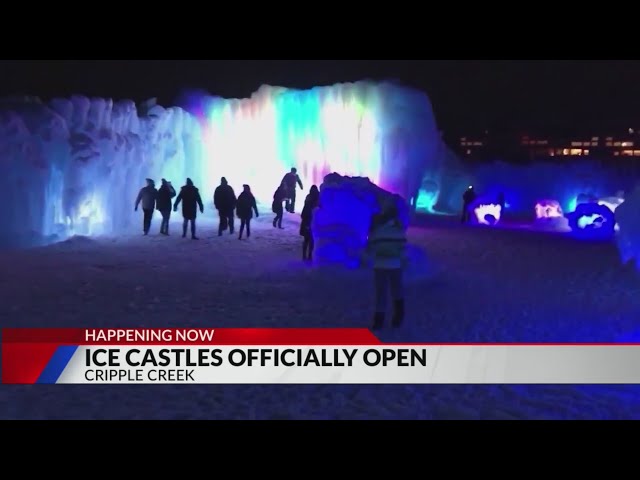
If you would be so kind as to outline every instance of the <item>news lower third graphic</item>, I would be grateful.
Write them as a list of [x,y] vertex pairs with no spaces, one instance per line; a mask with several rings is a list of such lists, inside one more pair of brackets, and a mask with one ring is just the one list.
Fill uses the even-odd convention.
[[640,384],[640,344],[388,344],[382,342],[368,329],[182,329],[2,329],[2,384],[301,384]]

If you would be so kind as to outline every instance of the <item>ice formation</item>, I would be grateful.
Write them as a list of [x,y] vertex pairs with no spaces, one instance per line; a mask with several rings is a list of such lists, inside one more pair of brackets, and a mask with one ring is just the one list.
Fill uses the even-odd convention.
[[469,184],[473,181],[473,177],[458,155],[446,145],[442,143],[437,155],[435,164],[428,169],[424,178],[417,207],[432,213],[459,214],[462,206],[462,197]]
[[21,244],[42,241],[43,237],[55,235],[64,236],[71,233],[87,235],[110,232],[126,229],[134,218],[133,202],[146,177],[175,179],[177,183],[196,170],[201,157],[200,127],[196,118],[179,108],[165,109],[155,105],[144,117],[140,117],[133,102],[90,99],[80,96],[69,99],[56,99],[47,104],[32,98],[0,101],[0,149],[2,157],[1,179],[9,214],[0,231],[1,241]]
[[[384,198],[391,197],[391,193],[379,187],[366,178],[358,177],[344,177],[337,174],[329,174],[320,186],[320,208],[316,209],[313,218],[312,230],[315,242],[315,257],[318,263],[325,264],[338,264],[352,268],[359,267],[367,241],[368,233],[372,216],[380,210],[380,205]],[[409,221],[409,205],[402,199],[396,199],[401,220],[407,228]]]
[[210,210],[211,197],[220,177],[225,176],[236,190],[247,182],[260,202],[269,203],[274,190],[290,167],[297,167],[306,189],[332,172],[366,177],[386,190],[416,199],[426,169],[436,164],[441,142],[428,97],[423,93],[391,83],[358,82],[300,91],[264,86],[248,99],[199,98],[185,108],[164,108],[151,102],[139,110],[132,101],[115,102],[78,96],[44,103],[32,97],[0,101],[0,174],[8,216],[2,224],[0,238],[13,240],[54,235],[112,233],[128,229],[134,220],[133,201],[145,178],[166,178],[178,187],[189,176],[200,189]]
[[599,199],[597,202],[601,205],[607,206],[611,211],[615,213],[617,208],[625,201],[624,196],[624,192],[618,191],[615,196],[607,197]]
[[537,219],[549,218],[562,217],[564,216],[562,208],[558,202],[554,200],[541,200],[536,203],[535,208],[535,214]]
[[613,212],[606,206],[595,203],[582,203],[577,206],[575,211],[566,215],[569,221],[569,225],[573,234],[580,238],[587,239],[609,239],[613,237],[615,232],[614,228],[616,223]]
[[497,224],[500,220],[502,208],[501,205],[491,204],[481,204],[473,209],[474,213],[477,223],[485,225],[493,225]]
[[502,213],[502,206],[496,203],[495,198],[482,195],[472,202],[468,208],[470,213],[470,219],[472,223],[483,225],[495,225],[500,221]]
[[640,271],[640,183],[625,200],[625,201],[616,208],[615,215],[619,229],[616,235],[616,241],[622,262],[626,264],[631,261],[635,261],[636,266]]
[[232,183],[249,183],[258,199],[269,200],[284,174],[292,167],[296,167],[304,185],[320,184],[326,175],[335,172],[342,175],[367,177],[380,187],[408,198],[417,197],[425,171],[437,163],[442,141],[436,125],[429,98],[421,92],[390,83],[374,83],[365,81],[299,91],[263,86],[250,99],[228,100],[213,98],[199,99],[195,104],[202,119],[206,162],[205,178],[217,178],[224,175]]
[[484,195],[495,196],[503,191],[508,202],[510,214],[523,218],[530,217],[532,210],[540,199],[552,199],[557,201],[565,213],[574,211],[578,203],[595,202],[613,192],[629,189],[632,179],[602,166],[598,163],[584,159],[577,163],[570,164],[542,162],[525,165],[515,165],[499,162],[483,164],[470,169],[476,190]]

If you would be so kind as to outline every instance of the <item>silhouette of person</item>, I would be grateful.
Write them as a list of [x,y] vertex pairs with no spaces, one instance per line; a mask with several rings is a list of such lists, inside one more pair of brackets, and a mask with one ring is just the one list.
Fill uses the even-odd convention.
[[320,194],[317,186],[313,185],[310,189],[310,191],[305,200],[304,206],[301,215],[300,235],[304,237],[303,244],[303,260],[312,260],[312,256],[314,247],[314,242],[311,228],[314,209],[319,205]]
[[281,183],[285,188],[287,193],[285,209],[290,213],[295,213],[296,189],[298,185],[302,191],[303,185],[297,173],[297,170],[294,166],[283,178]]
[[236,210],[237,215],[241,222],[238,239],[241,239],[246,226],[246,234],[247,238],[250,237],[250,223],[253,216],[253,212],[255,212],[256,219],[259,216],[257,208],[256,200],[252,193],[251,194],[250,186],[245,184],[243,187],[243,192],[238,196]]
[[229,228],[230,234],[234,234],[234,211],[237,199],[233,188],[228,183],[225,177],[222,177],[220,185],[216,189],[214,193],[214,205],[219,214],[219,222],[218,235],[221,236],[223,231]]
[[177,211],[179,205],[182,203],[183,225],[183,233],[182,237],[186,238],[187,228],[190,221],[191,233],[192,239],[197,240],[196,231],[196,226],[197,208],[199,207],[200,212],[203,213],[204,207],[198,188],[195,187],[191,179],[187,177],[186,181],[186,185],[182,187],[175,202],[174,211]]
[[463,209],[461,219],[461,223],[467,223],[470,218],[470,214],[469,209],[471,205],[476,198],[476,194],[473,186],[469,186],[467,190],[463,193]]
[[381,212],[373,217],[370,227],[367,248],[373,259],[375,294],[375,311],[372,329],[378,329],[383,326],[387,308],[387,295],[390,290],[394,309],[392,320],[392,327],[399,327],[404,319],[405,307],[403,281],[403,270],[405,259],[405,249],[407,240],[404,227],[398,217],[397,204],[398,199],[396,195],[391,199],[385,199]]
[[162,179],[161,186],[158,190],[156,205],[157,210],[162,214],[162,220],[160,229],[160,233],[164,235],[169,235],[169,223],[172,207],[172,199],[176,196],[176,192],[172,184],[164,179]]
[[276,215],[273,221],[273,227],[277,227],[282,229],[282,223],[284,210],[283,203],[285,201],[287,194],[286,188],[281,184],[275,192],[273,197],[272,210]]
[[143,218],[143,229],[144,235],[148,235],[156,203],[157,195],[158,192],[155,187],[155,182],[151,179],[147,178],[146,181],[147,185],[140,190],[136,200],[134,210],[137,211],[140,203],[142,202],[142,207],[144,215]]

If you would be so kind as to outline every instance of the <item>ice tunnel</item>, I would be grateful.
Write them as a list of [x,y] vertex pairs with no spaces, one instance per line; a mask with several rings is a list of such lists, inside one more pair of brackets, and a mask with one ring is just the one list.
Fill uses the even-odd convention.
[[0,183],[9,205],[9,218],[2,224],[1,239],[48,237],[53,235],[115,233],[131,228],[137,221],[132,205],[146,178],[170,180],[178,188],[189,176],[200,189],[208,212],[212,212],[212,193],[223,175],[238,192],[243,184],[250,184],[259,202],[270,203],[274,190],[290,167],[296,167],[307,191],[313,183],[319,185],[327,173],[367,177],[382,188],[410,199],[416,197],[426,170],[436,162],[441,141],[428,97],[425,93],[388,82],[377,83],[364,81],[299,91],[264,85],[248,99],[226,99],[210,96],[193,97],[184,108],[165,108],[148,102],[142,110],[134,102],[76,97],[42,102],[35,98],[3,99],[0,104]]

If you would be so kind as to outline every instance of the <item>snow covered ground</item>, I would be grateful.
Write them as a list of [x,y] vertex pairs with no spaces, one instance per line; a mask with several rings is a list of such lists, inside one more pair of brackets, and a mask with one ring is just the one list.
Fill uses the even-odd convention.
[[[211,221],[200,226],[200,241],[179,238],[179,218],[172,222],[172,237],[132,235],[120,238],[74,239],[44,248],[0,253],[0,293],[0,327],[244,327],[259,326],[302,327],[333,326],[368,327],[371,313],[370,272],[320,269],[301,263],[301,238],[298,234],[298,215],[286,217],[284,231],[271,228],[271,214],[258,218],[251,239],[239,241],[235,235],[219,238]],[[640,340],[640,275],[620,265],[614,244],[583,243],[558,235],[515,230],[463,227],[447,217],[423,217],[410,232],[411,242],[424,246],[438,273],[432,277],[410,277],[407,287],[408,323],[400,332],[382,332],[383,340],[445,342],[603,342]],[[149,386],[0,386],[0,419],[223,419],[279,419],[582,418],[640,418],[640,386],[242,386],[202,385]],[[160,227],[156,216],[152,232]]]

